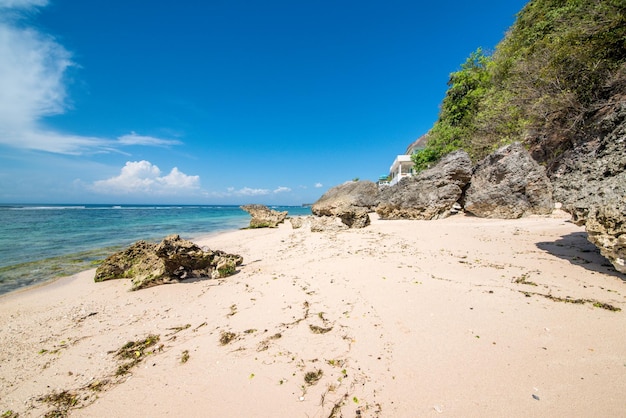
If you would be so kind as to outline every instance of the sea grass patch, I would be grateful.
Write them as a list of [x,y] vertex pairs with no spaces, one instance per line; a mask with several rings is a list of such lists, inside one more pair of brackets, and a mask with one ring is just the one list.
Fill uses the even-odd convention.
[[540,296],[555,302],[560,302],[574,304],[580,304],[591,303],[594,307],[608,310],[614,312],[620,312],[621,308],[611,305],[607,303],[601,302],[594,299],[580,299],[582,298],[573,299],[568,297],[564,298],[551,295],[533,292],[519,291],[527,297],[531,297],[533,295]]
[[[122,382],[120,377],[125,375],[146,357],[163,349],[163,344],[155,347],[160,340],[160,335],[150,334],[146,338],[136,341],[129,341],[116,351],[110,351],[120,362],[114,375],[104,377],[94,380],[78,389],[70,390],[54,391],[38,398],[37,401],[50,405],[53,409],[45,413],[44,418],[62,418],[67,417],[72,409],[82,408],[90,404],[96,400],[98,396],[97,394],[107,389],[111,386]],[[0,418],[18,418],[17,414],[11,415],[12,411],[6,411]]]
[[222,331],[220,335],[220,337],[219,341],[221,346],[227,345],[237,338],[237,334],[233,332],[227,331]]
[[315,325],[310,324],[309,327],[312,333],[313,332],[315,334],[324,334],[329,332],[332,331],[333,327],[330,327],[326,328]]
[[191,327],[191,324],[184,324],[186,325],[174,327],[168,328],[166,329],[169,331],[173,331],[169,333],[165,336],[170,336],[187,329]]
[[275,340],[282,338],[282,334],[281,333],[277,333],[260,342],[257,348],[258,353],[259,352],[268,350],[270,346],[270,341]]
[[76,406],[80,400],[76,393],[64,390],[60,392],[53,392],[37,399],[39,401],[47,404],[53,406],[53,410],[47,412],[43,417],[47,418],[67,417],[70,409]]
[[307,385],[313,385],[317,383],[322,377],[323,376],[323,372],[321,369],[317,369],[319,370],[307,372],[304,377],[304,380]]
[[147,350],[159,342],[161,336],[157,335],[151,334],[142,340],[136,341],[129,341],[115,353],[115,357],[116,357],[124,362],[119,365],[115,376],[121,376],[129,372],[130,369],[138,364],[147,356],[154,353],[154,350]]

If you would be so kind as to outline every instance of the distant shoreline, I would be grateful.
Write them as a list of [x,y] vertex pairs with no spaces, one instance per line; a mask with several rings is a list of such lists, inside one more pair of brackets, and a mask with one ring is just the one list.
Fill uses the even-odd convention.
[[[93,267],[95,262],[139,240],[158,241],[170,234],[175,233],[192,240],[216,233],[234,231],[248,224],[250,216],[236,205],[149,205],[41,204],[14,204],[0,207],[0,222],[7,226],[0,237],[0,294],[62,276],[74,274]],[[281,207],[296,213],[308,212],[297,206]]]

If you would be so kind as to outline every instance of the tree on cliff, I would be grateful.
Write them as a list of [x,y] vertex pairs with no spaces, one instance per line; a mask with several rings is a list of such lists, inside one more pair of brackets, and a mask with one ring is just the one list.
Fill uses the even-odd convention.
[[464,138],[473,134],[475,123],[475,116],[491,82],[488,67],[491,59],[479,48],[463,63],[460,70],[451,74],[448,84],[449,88],[442,103],[439,119],[428,135],[429,139],[426,148],[413,155],[413,161],[417,170],[422,170],[429,167],[433,163],[437,161],[444,155],[456,149],[464,148]]
[[426,147],[413,157],[417,170],[423,169],[453,149],[465,149],[474,160],[480,159],[502,145],[518,140],[535,149],[534,155],[539,160],[548,162],[569,146],[584,127],[586,115],[603,103],[611,86],[624,86],[626,78],[626,2],[622,0],[531,0],[518,14],[515,22],[491,56],[485,55],[480,49],[471,54],[460,70],[450,75],[449,88],[443,101],[438,119],[428,134],[429,140]]

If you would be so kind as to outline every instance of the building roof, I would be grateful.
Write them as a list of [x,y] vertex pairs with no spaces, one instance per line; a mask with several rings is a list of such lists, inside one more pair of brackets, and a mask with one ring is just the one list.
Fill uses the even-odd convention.
[[408,146],[405,153],[407,155],[411,155],[417,151],[421,149],[425,148],[426,144],[428,140],[427,134],[424,134],[419,138]]
[[406,155],[398,155],[392,164],[390,168],[390,173],[394,172],[401,166],[405,167],[406,166],[411,166],[414,164],[413,163],[410,156],[405,154]]

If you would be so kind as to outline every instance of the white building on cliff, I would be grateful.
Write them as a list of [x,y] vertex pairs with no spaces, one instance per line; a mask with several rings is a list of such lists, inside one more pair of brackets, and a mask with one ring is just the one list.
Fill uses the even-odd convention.
[[413,168],[414,164],[411,158],[411,155],[424,148],[427,141],[426,135],[424,135],[412,143],[408,146],[404,154],[397,156],[390,167],[389,174],[388,176],[381,176],[378,181],[379,186],[391,186],[396,184],[403,178],[412,176],[415,173]]

